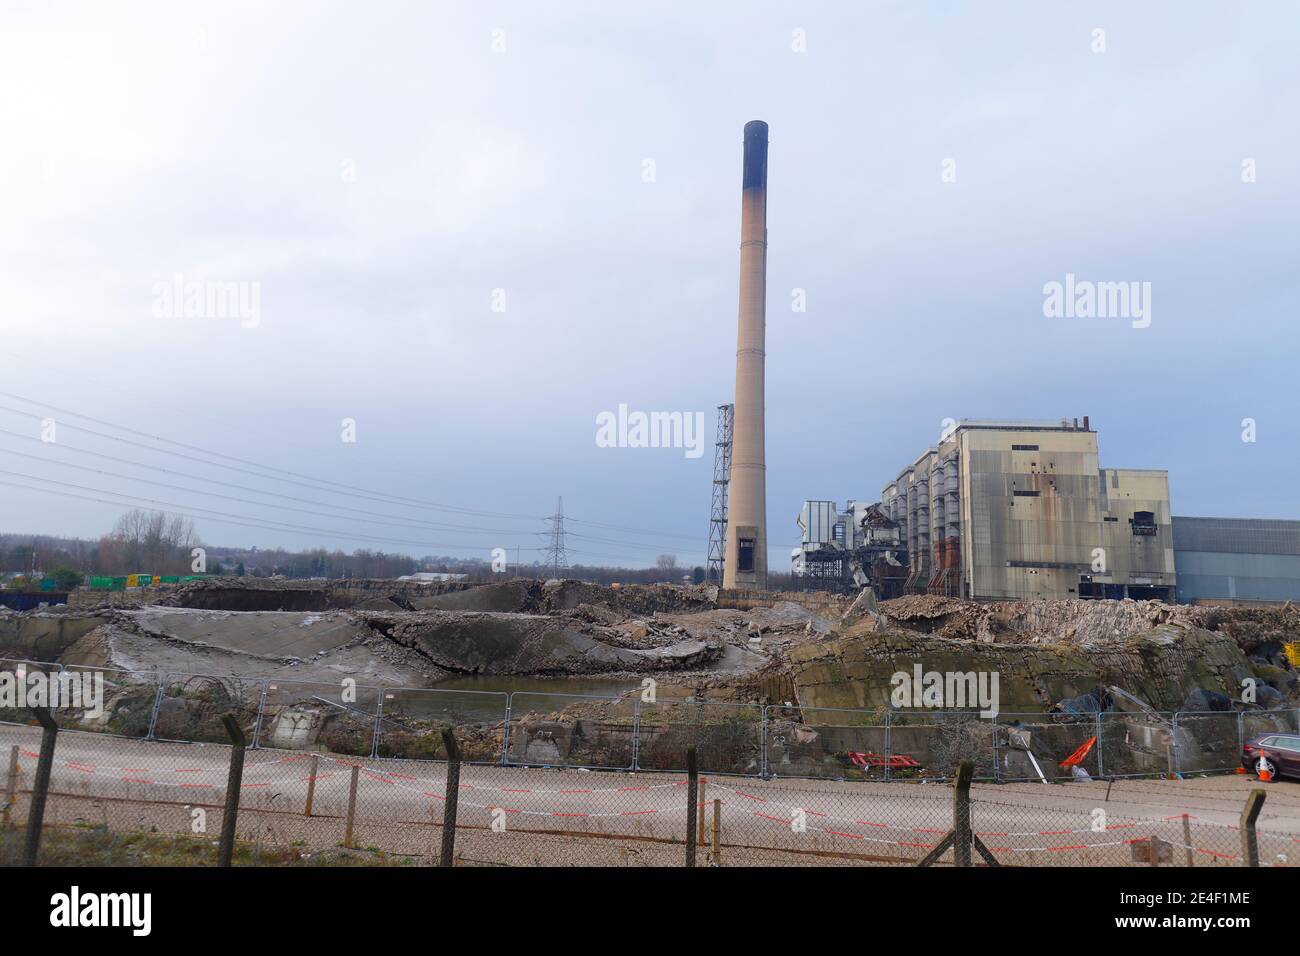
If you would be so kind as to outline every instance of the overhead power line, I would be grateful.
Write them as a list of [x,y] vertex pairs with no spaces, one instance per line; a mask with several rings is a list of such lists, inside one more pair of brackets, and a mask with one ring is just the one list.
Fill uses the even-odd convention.
[[[452,543],[434,543],[378,536],[355,532],[303,526],[220,511],[122,493],[5,470],[0,470],[0,474],[75,489],[93,494],[124,498],[150,505],[165,505],[164,509],[153,508],[145,509],[180,515],[201,514],[229,520],[233,524],[242,524],[259,529],[302,534],[316,534],[348,540],[369,540],[377,543],[400,544],[422,548],[450,548],[470,550],[482,550],[482,544]],[[53,494],[63,494],[41,485],[32,486],[0,481],[0,483]],[[121,503],[96,497],[89,499],[120,506]],[[520,550],[541,551],[542,547],[521,547]],[[67,493],[71,497],[84,497],[73,493]],[[181,509],[173,512],[167,509]]]
[[[174,447],[166,448],[60,420],[58,426],[106,440],[264,480],[293,485],[323,494],[376,502],[400,508],[417,508],[473,516],[497,517],[526,521],[555,520],[536,516],[461,507],[400,496],[300,473],[159,436],[10,392],[0,390],[0,395],[66,415]],[[392,519],[429,528],[473,534],[535,535],[543,532],[453,524],[373,511],[252,487],[59,443],[55,446],[80,455],[86,455],[262,496],[380,519]],[[52,464],[227,500],[246,501],[210,491],[80,466],[65,461],[49,460]],[[649,552],[681,548],[680,544],[620,540],[568,531],[569,535],[631,551]],[[695,536],[623,526],[566,517],[565,521],[637,535],[649,535],[700,542]],[[357,519],[349,516],[275,505],[285,510],[331,518]],[[1,404],[0,410],[40,421],[42,415]],[[31,436],[0,428],[0,433],[31,442],[39,441]],[[225,461],[213,461],[173,449],[184,449]],[[249,500],[248,504],[266,507],[271,503]],[[10,451],[41,462],[47,459]],[[591,552],[580,552],[595,556],[622,557]],[[372,523],[402,526],[385,520]],[[331,531],[331,535],[344,537],[343,533]]]
[[[399,496],[295,472],[183,443],[66,409],[9,392],[0,391],[0,395],[117,430],[212,457],[311,482],[334,487],[314,489],[336,494],[347,493],[380,496],[372,500],[388,500],[395,503],[485,517],[498,517],[537,520],[539,516],[514,514],[466,508]],[[155,451],[238,471],[243,469],[195,458],[117,436],[106,434],[64,422],[62,426]],[[40,415],[0,404],[0,410],[39,419]],[[298,484],[302,483],[279,477],[274,474],[257,474],[258,477]]]
[[[139,468],[160,471],[167,474],[210,483],[244,492],[379,518],[400,518],[399,527],[415,524],[429,527],[436,530],[451,530],[469,533],[496,534],[523,534],[542,533],[519,529],[486,528],[430,521],[348,507],[250,487],[187,472],[177,471],[75,447],[62,443],[52,446],[32,437],[0,428],[0,434],[39,444],[46,448],[56,447],[62,450],[118,462]],[[78,469],[135,482],[141,482],[193,493],[251,504],[283,508],[287,510],[303,510],[219,494],[211,491],[170,484],[153,479],[92,468],[39,455],[28,454],[0,447],[0,453],[10,454],[62,467]],[[362,520],[348,516],[309,511],[303,512],[317,516],[345,518],[349,520]]]
[[589,521],[570,517],[566,519],[573,523],[611,530],[623,531],[628,533],[654,535],[662,537],[673,537],[692,541],[697,543],[705,539],[694,535],[634,528],[611,524]]

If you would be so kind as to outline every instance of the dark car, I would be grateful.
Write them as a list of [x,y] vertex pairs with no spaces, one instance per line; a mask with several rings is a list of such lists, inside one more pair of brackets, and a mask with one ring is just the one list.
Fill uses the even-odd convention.
[[1244,745],[1242,753],[1242,766],[1252,773],[1258,769],[1261,756],[1264,760],[1267,768],[1276,778],[1287,777],[1300,780],[1300,734],[1266,734],[1254,738]]

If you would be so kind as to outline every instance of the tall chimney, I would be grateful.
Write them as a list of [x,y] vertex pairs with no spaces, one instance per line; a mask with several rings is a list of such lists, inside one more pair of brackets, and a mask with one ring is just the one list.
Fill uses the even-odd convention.
[[745,124],[742,190],[738,338],[728,518],[723,587],[767,588],[767,559],[764,415],[766,257],[767,245],[766,208],[768,125],[758,120]]

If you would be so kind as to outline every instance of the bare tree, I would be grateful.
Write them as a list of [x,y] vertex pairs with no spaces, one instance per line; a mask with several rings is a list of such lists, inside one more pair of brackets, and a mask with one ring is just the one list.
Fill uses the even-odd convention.
[[677,566],[677,560],[676,556],[669,554],[660,554],[656,560],[656,565],[660,573],[665,579],[670,581],[675,577],[675,573]]
[[187,572],[190,568],[191,550],[200,542],[192,520],[184,516],[140,509],[134,509],[121,516],[108,536],[101,540],[99,562],[105,569],[113,568],[159,574]]

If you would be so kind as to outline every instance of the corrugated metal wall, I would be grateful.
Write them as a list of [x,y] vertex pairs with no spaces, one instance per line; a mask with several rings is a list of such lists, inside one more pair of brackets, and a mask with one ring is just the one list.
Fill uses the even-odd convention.
[[1261,519],[1240,519],[1185,517],[1174,516],[1173,520],[1174,534],[1175,550],[1253,554],[1300,555],[1300,521]]
[[1300,601],[1300,521],[1259,519],[1188,518],[1175,516],[1173,520],[1177,589],[1179,601],[1212,600],[1266,601],[1272,602]]

